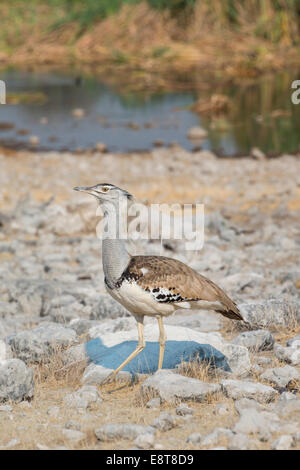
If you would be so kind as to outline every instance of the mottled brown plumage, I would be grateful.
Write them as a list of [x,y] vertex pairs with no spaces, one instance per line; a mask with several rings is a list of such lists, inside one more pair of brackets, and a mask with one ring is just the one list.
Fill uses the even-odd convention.
[[[164,300],[166,302],[183,302],[187,301],[194,302],[200,301],[217,302],[221,303],[221,308],[215,310],[230,319],[243,320],[236,304],[226,295],[224,291],[210,280],[200,274],[185,264],[178,260],[161,256],[133,256],[130,261],[128,266],[122,277],[122,278],[135,280],[140,287],[147,291],[151,291],[160,288],[169,290],[173,294],[172,298]],[[180,297],[179,301],[176,296]]]

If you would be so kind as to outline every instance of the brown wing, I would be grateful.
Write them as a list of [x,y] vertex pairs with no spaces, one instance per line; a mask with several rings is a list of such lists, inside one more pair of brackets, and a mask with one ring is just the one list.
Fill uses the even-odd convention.
[[126,271],[127,276],[135,280],[143,289],[151,291],[156,290],[165,289],[174,295],[168,296],[168,301],[173,301],[177,303],[181,301],[197,301],[202,300],[210,302],[219,302],[221,305],[217,311],[230,318],[239,320],[243,319],[235,303],[226,295],[224,291],[210,280],[199,274],[191,268],[178,260],[161,256],[133,256]]

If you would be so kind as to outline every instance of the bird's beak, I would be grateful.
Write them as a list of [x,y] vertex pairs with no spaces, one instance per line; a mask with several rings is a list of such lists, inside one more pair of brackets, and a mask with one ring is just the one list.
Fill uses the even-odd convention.
[[75,187],[73,188],[74,190],[84,192],[95,197],[98,201],[102,201],[101,193],[95,189],[97,185],[96,186],[84,187]]
[[100,194],[96,191],[95,190],[95,186],[90,186],[92,187],[75,187],[73,188],[74,190],[84,192],[95,197],[99,200],[100,198]]
[[92,187],[74,187],[73,189],[77,191],[89,192],[94,188]]

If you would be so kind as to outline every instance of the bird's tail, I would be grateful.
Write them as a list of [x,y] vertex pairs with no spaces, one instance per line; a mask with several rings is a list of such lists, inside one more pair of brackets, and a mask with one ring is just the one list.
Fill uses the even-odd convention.
[[235,303],[230,299],[226,296],[226,302],[222,302],[222,306],[223,308],[218,309],[217,312],[228,318],[235,320],[244,321],[239,309]]
[[229,301],[230,302],[222,303],[225,309],[218,309],[217,312],[220,313],[224,316],[231,319],[240,321],[242,322],[241,327],[245,327],[249,330],[254,330],[259,328],[257,325],[251,324],[246,320],[242,316],[240,311],[236,304],[230,299],[227,297]]

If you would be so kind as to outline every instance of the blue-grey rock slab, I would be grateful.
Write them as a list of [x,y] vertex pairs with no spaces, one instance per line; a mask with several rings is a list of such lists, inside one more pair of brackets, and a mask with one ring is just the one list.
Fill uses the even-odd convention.
[[[192,360],[204,361],[213,367],[239,376],[247,374],[252,369],[247,348],[224,341],[220,333],[202,333],[188,328],[165,325],[167,339],[163,364],[163,369],[174,369],[183,361],[188,362]],[[133,352],[137,345],[137,328],[112,332],[105,332],[105,326],[102,331],[100,325],[89,330],[89,334],[94,338],[85,344],[85,350],[87,361],[99,366],[98,370],[108,375],[115,369]],[[145,333],[146,347],[141,353],[126,365],[120,375],[121,379],[125,374],[147,374],[155,372],[158,366],[159,346],[158,340],[159,334],[157,322],[152,322],[145,325]]]

